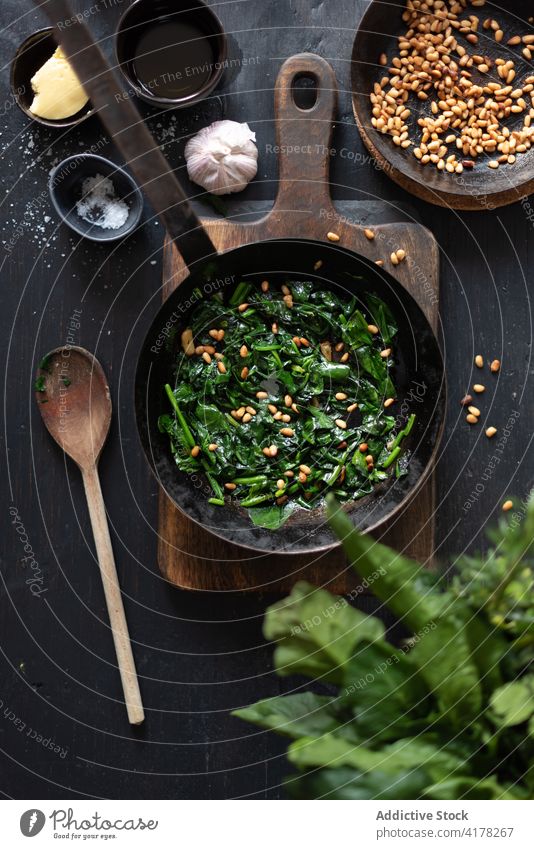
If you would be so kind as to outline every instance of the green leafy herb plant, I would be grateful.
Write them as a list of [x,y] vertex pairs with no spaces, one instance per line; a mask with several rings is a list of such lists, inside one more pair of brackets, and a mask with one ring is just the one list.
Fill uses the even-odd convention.
[[289,597],[271,607],[265,616],[264,636],[276,642],[275,667],[279,675],[300,674],[330,687],[328,695],[305,690],[265,700],[234,712],[236,716],[290,738],[287,757],[295,772],[285,780],[288,793],[297,798],[360,799],[485,799],[521,800],[534,798],[534,674],[531,669],[534,640],[534,500],[531,495],[521,520],[501,523],[491,534],[492,547],[488,554],[464,559],[449,586],[412,560],[358,532],[333,498],[329,503],[329,518],[356,571],[376,595],[413,634],[400,648],[387,641],[383,622],[350,606],[347,601],[300,581]]

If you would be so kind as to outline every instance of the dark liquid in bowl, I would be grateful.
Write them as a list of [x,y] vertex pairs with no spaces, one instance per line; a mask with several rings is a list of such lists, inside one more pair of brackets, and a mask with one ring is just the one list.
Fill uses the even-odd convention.
[[211,77],[214,70],[214,54],[210,41],[198,27],[191,23],[174,19],[160,21],[147,27],[141,35],[136,45],[133,62],[133,70],[140,85],[151,95],[172,99],[183,98],[193,94],[203,87]]

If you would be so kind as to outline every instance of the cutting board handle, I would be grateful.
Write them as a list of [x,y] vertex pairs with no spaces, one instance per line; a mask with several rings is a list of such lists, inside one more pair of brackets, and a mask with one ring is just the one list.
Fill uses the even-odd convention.
[[[285,61],[280,70],[275,86],[275,113],[279,170],[279,187],[273,213],[291,212],[292,218],[300,213],[308,218],[311,211],[317,216],[321,209],[329,211],[333,209],[329,189],[329,165],[331,141],[337,102],[338,86],[333,68],[326,60],[312,53],[303,53],[291,57]],[[316,100],[310,109],[300,108],[295,101],[294,91],[295,83],[302,77],[312,78],[316,86]]]

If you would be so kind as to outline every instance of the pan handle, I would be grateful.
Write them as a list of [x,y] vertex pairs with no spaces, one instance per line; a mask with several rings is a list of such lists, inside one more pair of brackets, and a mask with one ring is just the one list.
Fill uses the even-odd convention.
[[[338,88],[334,70],[326,60],[312,53],[302,53],[289,58],[283,64],[278,75],[275,87],[275,112],[279,166],[279,188],[274,211],[290,210],[294,212],[300,211],[309,216],[310,211],[317,215],[321,209],[332,210],[332,204],[329,191],[329,166],[331,141],[337,102]],[[300,108],[295,101],[295,84],[301,77],[311,78],[315,85],[316,98],[312,107],[308,109]]]
[[217,251],[197,216],[175,174],[147,128],[139,112],[119,83],[117,78],[86,25],[74,14],[68,0],[33,0],[34,4],[42,9],[53,25],[57,41],[61,46],[83,84],[94,108],[154,209],[182,254],[189,268],[196,262],[201,262]]

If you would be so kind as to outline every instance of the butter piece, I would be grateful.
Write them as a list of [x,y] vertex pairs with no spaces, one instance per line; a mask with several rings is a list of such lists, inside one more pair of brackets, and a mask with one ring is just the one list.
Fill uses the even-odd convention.
[[35,95],[29,110],[39,117],[50,120],[59,120],[71,117],[86,105],[88,98],[79,80],[59,46],[52,56],[35,74],[30,81]]

